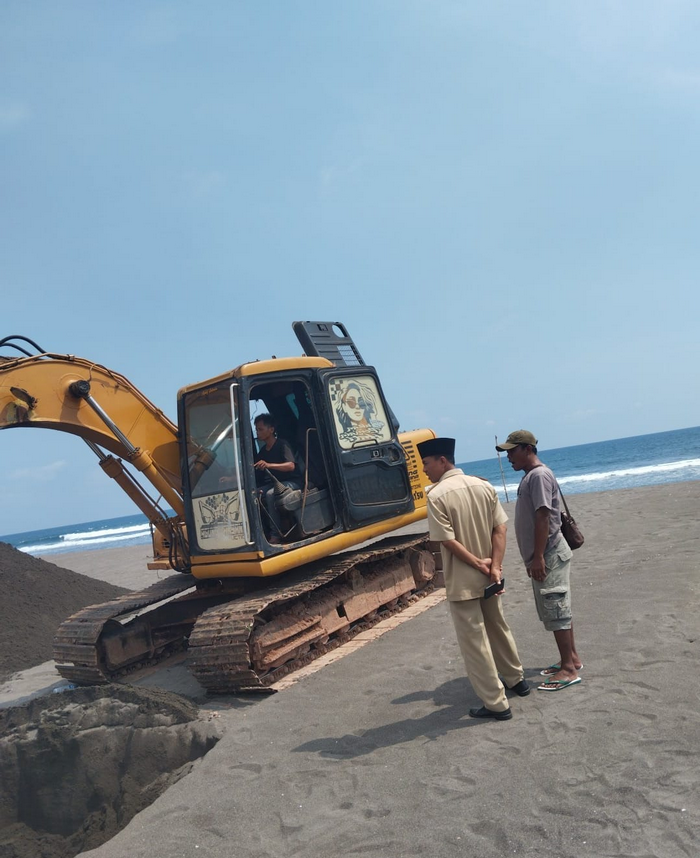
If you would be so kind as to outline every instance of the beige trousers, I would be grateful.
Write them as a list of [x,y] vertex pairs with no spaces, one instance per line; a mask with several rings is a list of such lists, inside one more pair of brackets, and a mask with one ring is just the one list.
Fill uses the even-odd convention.
[[502,675],[507,685],[511,687],[523,679],[524,675],[513,636],[502,612],[500,597],[495,596],[487,600],[482,598],[449,602],[450,609],[464,663],[473,688],[486,707],[493,711],[504,711],[509,708],[503,685],[499,679],[498,674]]

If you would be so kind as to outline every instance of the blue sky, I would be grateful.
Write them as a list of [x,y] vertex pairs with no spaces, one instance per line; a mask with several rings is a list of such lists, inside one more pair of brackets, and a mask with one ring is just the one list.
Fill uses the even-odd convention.
[[[543,449],[697,425],[700,356],[698,206],[700,99],[700,8],[695,2],[419,2],[415,0],[337,2],[3,2],[0,11],[0,286],[5,331],[30,337],[48,351],[77,354],[122,372],[173,419],[178,388],[256,358],[300,353],[290,325],[297,318],[344,321],[367,360],[378,368],[388,398],[405,429],[426,426],[458,438],[457,457],[464,462],[491,456],[494,437],[524,426],[536,432]],[[128,514],[133,508],[78,439],[55,432],[9,430],[0,435],[0,534]]]

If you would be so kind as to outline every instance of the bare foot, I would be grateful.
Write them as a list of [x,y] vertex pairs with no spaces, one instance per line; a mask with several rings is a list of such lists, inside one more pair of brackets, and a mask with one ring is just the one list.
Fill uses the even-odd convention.
[[547,679],[550,681],[571,681],[578,678],[578,671],[564,671],[560,670],[552,674],[548,675]]
[[[563,678],[558,675],[561,670],[561,665],[553,665],[547,668],[546,668],[540,672],[540,675],[545,676],[551,676],[557,678]],[[575,664],[576,671],[581,670],[583,666],[581,662],[580,664]],[[572,675],[575,676],[576,674]]]

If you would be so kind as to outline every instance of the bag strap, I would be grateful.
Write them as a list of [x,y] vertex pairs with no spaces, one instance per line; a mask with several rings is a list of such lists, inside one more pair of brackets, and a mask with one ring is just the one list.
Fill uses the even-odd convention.
[[558,481],[554,480],[556,481],[558,490],[561,498],[564,504],[565,510],[568,517],[571,518],[571,515],[564,495],[558,483]]

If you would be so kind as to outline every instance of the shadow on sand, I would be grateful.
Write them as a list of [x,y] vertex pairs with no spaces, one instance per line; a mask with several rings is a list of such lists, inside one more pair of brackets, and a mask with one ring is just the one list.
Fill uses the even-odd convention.
[[391,704],[399,705],[431,700],[438,709],[422,717],[404,719],[378,727],[342,736],[315,739],[292,749],[297,752],[317,752],[320,756],[333,759],[345,759],[366,755],[378,749],[412,741],[423,737],[430,742],[453,730],[477,726],[485,722],[469,718],[468,711],[470,707],[481,705],[468,680],[462,677],[444,683],[431,691],[416,692],[394,699]]

